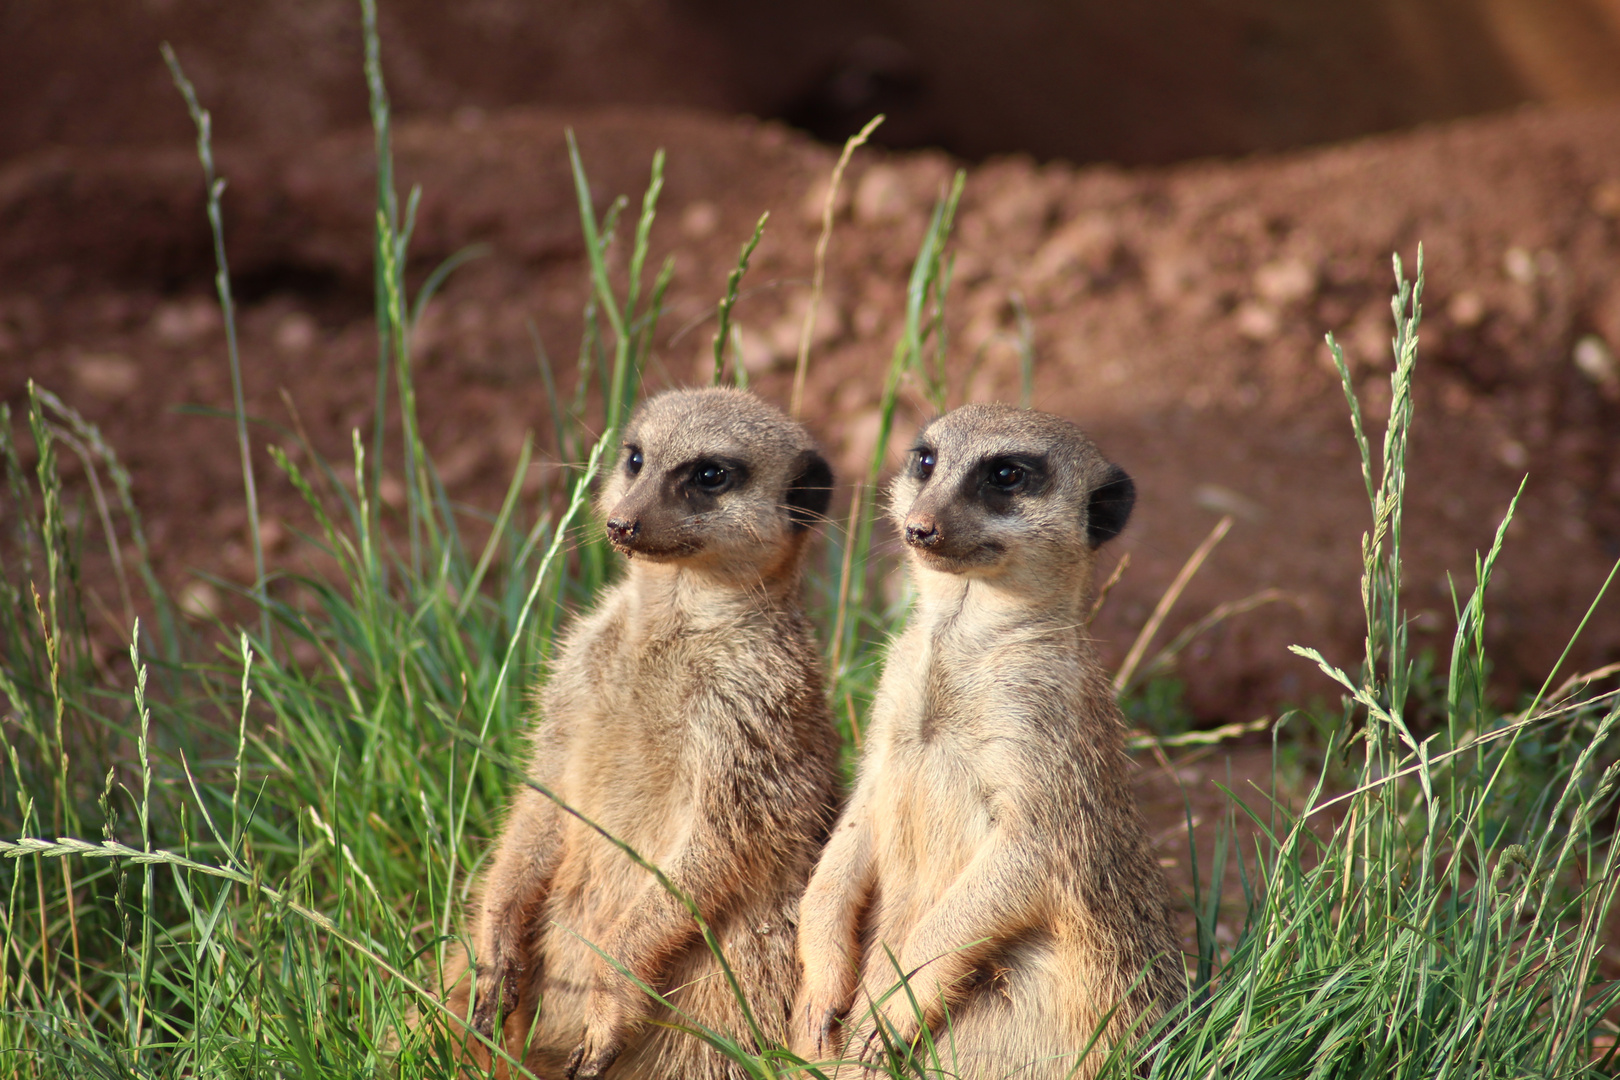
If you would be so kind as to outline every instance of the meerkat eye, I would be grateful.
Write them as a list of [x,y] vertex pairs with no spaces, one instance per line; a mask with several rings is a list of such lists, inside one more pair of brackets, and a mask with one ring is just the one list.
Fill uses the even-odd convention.
[[711,462],[705,462],[700,464],[694,469],[693,480],[697,486],[711,493],[715,493],[726,488],[731,478],[729,471],[721,465]]
[[913,451],[915,475],[923,481],[929,479],[937,463],[936,452],[929,448],[918,448]]
[[625,467],[628,474],[632,476],[639,474],[644,464],[643,452],[640,447],[632,445],[628,447],[629,453],[627,457]]
[[1015,462],[1003,462],[991,463],[987,483],[1003,492],[1015,492],[1023,486],[1027,475],[1026,470]]

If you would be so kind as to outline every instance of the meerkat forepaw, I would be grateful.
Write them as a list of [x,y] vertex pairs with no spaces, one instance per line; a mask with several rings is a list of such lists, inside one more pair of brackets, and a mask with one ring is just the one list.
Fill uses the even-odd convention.
[[823,1058],[836,1051],[838,1039],[836,1032],[845,1011],[834,1005],[825,1005],[812,1001],[800,1005],[796,1010],[797,1026],[793,1034],[793,1050],[802,1058],[809,1060]]
[[873,1018],[874,1023],[861,1045],[859,1060],[869,1068],[882,1068],[892,1054],[903,1054],[916,1043],[922,1028],[914,1015],[892,1014],[886,1009],[877,1009]]
[[636,984],[604,964],[596,975],[596,982],[586,1002],[586,1024],[579,1043],[570,1059],[567,1080],[593,1080],[608,1069],[628,1043],[640,1020],[646,1002]]
[[597,1080],[616,1060],[622,1050],[623,1040],[616,1038],[604,1040],[594,1036],[591,1030],[587,1029],[580,1043],[571,1054],[566,1071],[566,1080]]
[[508,1014],[518,1006],[520,999],[520,973],[515,965],[504,965],[479,966],[476,970],[477,1002],[468,1022],[475,1032],[487,1038],[494,1037],[500,1018]]
[[829,1006],[822,1011],[814,1026],[815,1047],[818,1055],[827,1053],[833,1050],[835,1043],[834,1030],[842,1016],[842,1011],[834,1007]]

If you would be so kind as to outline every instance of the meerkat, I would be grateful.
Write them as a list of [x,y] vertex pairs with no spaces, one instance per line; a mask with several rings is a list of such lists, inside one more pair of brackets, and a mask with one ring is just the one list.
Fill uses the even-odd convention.
[[[853,793],[828,842],[800,906],[799,949],[804,975],[794,1010],[793,1048],[806,1059],[880,1059],[889,1047],[916,1043],[921,1018],[933,1035],[941,1071],[965,1080],[1094,1076],[1115,1041],[1146,1026],[1185,994],[1185,974],[1167,906],[1167,888],[1129,784],[1121,715],[1086,628],[1095,551],[1123,529],[1134,503],[1134,483],[1066,419],[1001,405],[959,407],[924,428],[891,492],[890,516],[903,538],[917,598],[907,626],[889,649]],[[1099,1028],[1098,1050],[1079,1059]]]
[[[796,905],[838,806],[840,742],[826,704],[820,656],[801,605],[801,570],[810,526],[825,513],[833,479],[805,429],[749,393],[727,389],[669,391],[645,401],[627,424],[616,462],[595,497],[611,545],[629,558],[627,574],[562,641],[539,705],[527,775],[658,867],[694,902],[718,940],[766,1038],[783,1043],[798,972],[795,950]],[[452,1011],[543,1078],[717,1078],[742,1075],[700,1040],[665,1024],[701,1025],[751,1044],[747,1019],[687,908],[608,840],[532,787],[519,788],[482,885],[471,935],[475,968],[446,995]],[[657,1004],[615,965],[667,999],[674,1011]]]

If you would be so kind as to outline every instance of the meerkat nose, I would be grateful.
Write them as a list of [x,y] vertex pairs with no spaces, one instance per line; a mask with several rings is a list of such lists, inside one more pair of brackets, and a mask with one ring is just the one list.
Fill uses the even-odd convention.
[[913,546],[928,548],[935,546],[940,541],[940,532],[936,522],[929,518],[911,519],[906,524],[904,532],[906,542]]
[[639,520],[624,521],[620,519],[614,518],[608,520],[606,524],[607,531],[611,542],[622,545],[633,541],[639,533]]

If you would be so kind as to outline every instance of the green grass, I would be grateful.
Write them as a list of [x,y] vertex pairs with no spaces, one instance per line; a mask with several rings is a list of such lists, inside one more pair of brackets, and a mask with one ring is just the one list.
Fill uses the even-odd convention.
[[[592,286],[572,399],[551,398],[558,450],[580,467],[539,501],[546,512],[527,521],[517,493],[532,449],[526,445],[484,546],[473,549],[418,434],[409,337],[427,298],[468,251],[435,272],[415,298],[403,286],[417,192],[400,202],[392,184],[388,107],[370,2],[363,5],[379,169],[377,232],[378,416],[369,436],[354,432],[351,475],[313,453],[275,461],[310,504],[314,543],[341,569],[327,581],[262,570],[242,595],[255,606],[251,626],[187,628],[151,572],[126,475],[98,432],[45,390],[33,389],[26,419],[38,464],[29,472],[0,415],[11,529],[0,586],[0,739],[0,920],[0,1072],[14,1076],[451,1076],[442,1036],[406,1030],[407,1016],[436,1007],[424,992],[459,943],[465,902],[510,789],[532,681],[542,677],[562,611],[586,606],[614,569],[586,512],[587,488],[639,391],[669,273],[646,268],[660,185],[660,158],[631,228],[623,199],[596,214],[578,153],[571,147]],[[1153,1077],[1572,1076],[1610,1073],[1615,989],[1596,968],[1618,880],[1611,837],[1617,705],[1580,682],[1545,688],[1516,713],[1496,709],[1485,689],[1484,596],[1507,522],[1458,599],[1451,654],[1423,666],[1408,655],[1401,595],[1402,509],[1422,276],[1412,283],[1397,269],[1395,403],[1382,441],[1369,439],[1341,361],[1373,518],[1362,550],[1367,649],[1351,661],[1300,650],[1339,686],[1341,706],[1287,723],[1276,739],[1312,739],[1323,772],[1292,809],[1253,791],[1232,792],[1231,812],[1253,822],[1253,850],[1221,840],[1203,858],[1190,1006],[1145,1035]],[[886,638],[905,617],[871,586],[896,568],[873,552],[877,495],[901,379],[915,379],[929,400],[944,401],[950,229],[961,177],[936,208],[909,283],[905,322],[884,386],[881,436],[847,521],[832,524],[810,591],[830,657],[831,695],[853,758]],[[95,657],[77,555],[116,523],[135,541],[145,623],[131,626],[128,665]],[[1174,716],[1173,644],[1151,660],[1138,651],[1130,707],[1145,717]],[[93,490],[94,513],[69,513],[55,463],[62,446],[83,454],[114,483]],[[195,107],[228,326],[232,320],[206,114]],[[1214,926],[1233,859],[1241,870],[1243,922],[1227,946]],[[409,494],[398,516],[383,509],[376,487],[388,457],[399,461]],[[757,233],[722,292],[714,373],[728,364],[726,322]],[[803,1071],[780,1051],[753,1059],[712,1033],[755,1076]],[[628,274],[615,281],[606,253],[629,246]],[[244,500],[257,511],[243,428]],[[382,437],[389,409],[402,419],[399,445]],[[137,604],[119,563],[125,611]]]

